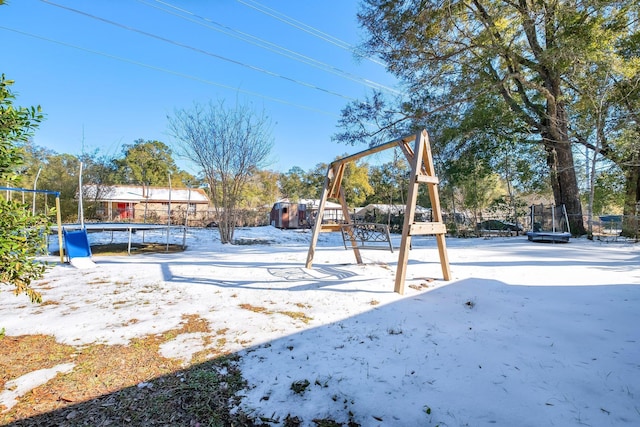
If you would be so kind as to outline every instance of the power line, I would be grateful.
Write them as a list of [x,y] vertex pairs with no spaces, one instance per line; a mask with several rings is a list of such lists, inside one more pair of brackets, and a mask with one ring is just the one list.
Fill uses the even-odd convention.
[[293,103],[285,100],[268,96],[255,92],[245,90],[191,75],[147,64],[142,62],[129,59],[90,49],[38,35],[7,27],[0,25],[1,29],[37,39],[86,52],[119,61],[150,69],[206,84],[219,87],[274,102],[331,116],[337,117],[338,115],[311,107]]
[[[371,88],[382,90],[397,95],[401,92],[388,86],[373,81],[353,74],[308,56],[286,48],[282,46],[241,31],[237,30],[208,18],[161,0],[150,0],[174,10],[172,11],[153,4],[146,0],[136,0],[147,6],[196,24],[217,31],[226,35],[243,41],[269,51],[294,60],[334,74],[349,80],[361,83]],[[188,15],[196,19],[181,15],[181,13]]]
[[352,102],[354,99],[334,91],[328,90],[312,84],[258,67],[225,57],[221,55],[198,48],[170,39],[129,26],[122,24],[85,12],[73,8],[58,4],[48,0],[39,0],[42,2],[66,10],[97,20],[114,26],[171,44],[180,47],[187,49],[246,68],[256,71],[300,85],[336,96]]
[[[316,28],[288,16],[264,5],[254,0],[235,0],[238,2],[293,27],[305,32],[348,51],[361,58],[363,57],[354,46],[342,40],[324,32]],[[364,58],[379,65],[385,66],[384,63],[373,58],[365,57]]]

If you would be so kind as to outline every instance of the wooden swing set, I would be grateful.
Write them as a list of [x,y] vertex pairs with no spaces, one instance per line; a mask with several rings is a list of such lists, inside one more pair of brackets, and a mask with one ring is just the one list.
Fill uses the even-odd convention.
[[[411,168],[401,242],[399,252],[394,291],[403,295],[409,253],[412,235],[435,235],[437,242],[441,267],[444,280],[449,281],[451,277],[445,241],[446,227],[442,221],[438,190],[437,186],[439,181],[435,174],[430,146],[426,129],[416,134],[382,144],[346,157],[333,161],[328,167],[307,257],[306,268],[311,268],[319,233],[324,232],[342,232],[349,240],[358,264],[363,264],[360,249],[366,248],[358,244],[363,242],[363,237],[358,238],[359,225],[352,222],[341,183],[346,165],[367,156],[395,147],[399,147],[407,159]],[[432,208],[433,222],[415,222],[415,216],[419,184],[426,184]],[[337,199],[341,205],[345,224],[325,224],[322,220],[326,203],[329,198]]]

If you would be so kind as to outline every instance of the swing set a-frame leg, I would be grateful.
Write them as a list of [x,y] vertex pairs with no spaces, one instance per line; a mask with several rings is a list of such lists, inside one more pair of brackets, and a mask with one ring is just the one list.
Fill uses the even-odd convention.
[[[395,292],[403,295],[406,278],[406,270],[408,262],[408,256],[411,244],[412,235],[435,234],[437,240],[442,271],[445,280],[450,280],[450,271],[445,239],[446,228],[443,224],[437,188],[438,180],[435,174],[431,152],[426,131],[422,132],[416,135],[413,153],[405,148],[411,169],[405,214],[394,288]],[[433,222],[425,223],[415,223],[415,215],[419,185],[422,183],[427,185],[433,213]]]

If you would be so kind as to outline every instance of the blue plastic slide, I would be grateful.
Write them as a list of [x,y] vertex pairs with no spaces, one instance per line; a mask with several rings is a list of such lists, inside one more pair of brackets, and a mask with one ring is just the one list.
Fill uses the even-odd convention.
[[70,230],[63,230],[66,254],[69,261],[74,258],[88,258],[92,256],[91,250],[86,229],[68,231]]

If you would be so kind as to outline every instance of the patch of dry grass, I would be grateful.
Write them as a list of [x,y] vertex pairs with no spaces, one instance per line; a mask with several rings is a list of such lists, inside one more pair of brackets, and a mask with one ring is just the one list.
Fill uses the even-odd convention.
[[431,287],[430,283],[434,281],[434,279],[432,278],[425,278],[424,281],[418,284],[412,284],[408,286],[413,289],[414,289],[419,291]]
[[[0,390],[4,389],[6,382],[39,369],[50,368],[62,363],[75,363],[74,369],[67,374],[58,374],[55,378],[20,397],[17,404],[8,410],[0,413],[0,425],[29,426],[54,426],[161,425],[189,426],[224,425],[253,426],[253,422],[242,413],[230,414],[235,393],[244,387],[244,382],[235,362],[235,357],[222,353],[227,329],[211,331],[208,322],[197,315],[184,316],[180,327],[165,332],[132,340],[128,345],[109,345],[99,344],[77,347],[57,343],[52,336],[38,335],[0,338]],[[196,332],[203,333],[206,349],[193,355],[190,368],[183,369],[182,361],[163,357],[159,354],[159,346],[181,334]]]
[[[289,317],[296,320],[299,320],[306,324],[310,322],[313,318],[308,316],[303,312],[296,311],[280,310],[270,310],[265,307],[252,305],[252,304],[243,303],[243,304],[238,305],[243,309],[258,313],[268,314],[281,314]],[[301,305],[296,304],[297,307],[301,307]]]
[[292,311],[280,311],[276,312],[285,315],[294,319],[299,320],[306,324],[307,324],[313,319],[302,312]]
[[267,308],[246,303],[242,303],[244,304],[239,304],[239,307],[245,310],[252,311],[252,312],[270,314],[273,313],[267,309]]
[[53,337],[42,335],[32,335],[28,336],[13,337],[7,336],[0,338],[0,389],[4,389],[6,382],[38,369],[43,369],[50,368],[58,364],[71,360],[75,350],[73,347],[64,345],[57,343]]

